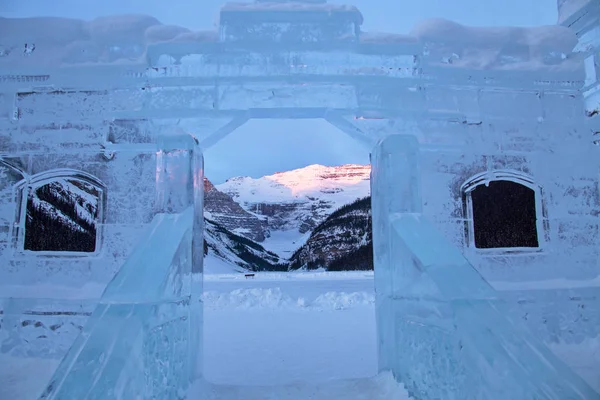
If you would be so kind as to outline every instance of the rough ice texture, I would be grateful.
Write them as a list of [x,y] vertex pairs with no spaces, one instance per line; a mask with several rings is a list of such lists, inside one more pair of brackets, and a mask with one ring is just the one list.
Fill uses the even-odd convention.
[[[395,318],[382,322],[381,333],[394,330],[395,337],[381,336],[382,353],[397,354],[405,350],[405,357],[389,359],[392,370],[400,376],[412,393],[425,393],[427,398],[479,399],[478,398],[507,398],[538,399],[538,398],[561,399],[564,398],[596,399],[597,394],[547,349],[539,337],[535,337],[523,329],[521,320],[510,320],[507,310],[494,291],[461,256],[457,249],[446,243],[435,227],[420,214],[397,214],[392,216],[392,260],[390,273],[393,283],[387,298],[381,298],[379,312],[385,313],[385,307],[393,308],[385,315],[390,316],[395,312]],[[385,291],[378,290],[378,295],[386,297]],[[387,273],[382,266],[377,273]],[[428,357],[425,351],[428,348],[432,356]]]
[[[0,327],[0,353],[12,357],[35,359],[62,360],[83,331],[93,331],[105,287],[125,262],[131,258],[138,242],[150,228],[150,223],[157,212],[190,205],[198,195],[193,193],[194,182],[192,153],[187,145],[171,153],[157,152],[157,128],[148,137],[143,124],[120,125],[121,130],[115,131],[111,125],[102,121],[89,124],[65,123],[15,126],[4,119],[1,137],[15,139],[2,142],[0,169],[0,196],[2,203],[0,222],[0,308],[2,320]],[[106,197],[101,199],[97,233],[100,237],[96,254],[40,254],[25,252],[21,244],[25,216],[17,212],[22,188],[42,177],[60,181],[65,175],[53,178],[53,174],[67,171],[75,177],[91,176],[102,184]],[[167,301],[175,301],[174,297],[190,296],[190,287],[184,275],[191,279],[191,257],[182,253],[192,252],[192,237],[187,234],[181,241],[184,250],[173,249],[173,265],[166,262],[162,266],[176,266],[156,278],[161,269],[151,268],[155,275],[147,274],[145,261],[139,261],[138,271],[128,272],[137,285],[145,279],[141,286],[149,303],[168,297]],[[147,333],[143,351],[146,358],[154,359],[158,357],[168,361],[170,353],[160,355],[165,343],[182,343],[180,336],[190,334],[166,323]],[[168,388],[155,382],[146,384],[172,391],[167,398],[180,389],[178,377],[184,377],[176,363],[162,363],[161,371],[153,372],[154,379],[162,381],[162,375],[168,375],[175,385]],[[75,104],[85,104],[86,99],[66,94],[62,106],[71,107]],[[175,307],[189,321],[189,297],[186,304]],[[160,143],[168,150],[183,144],[179,139]],[[45,112],[39,101],[27,105],[28,110]],[[147,279],[152,276],[163,282],[154,282],[155,292]],[[186,348],[181,354],[197,354],[190,348]],[[171,293],[156,292],[170,288],[178,292]],[[164,311],[174,316],[175,308]],[[76,119],[82,115],[75,112],[70,115]],[[119,323],[120,313],[116,311],[115,317]],[[105,382],[106,376],[101,376],[98,382]],[[129,346],[128,342],[121,342],[119,346]],[[122,335],[124,341],[132,338]],[[163,169],[169,176],[161,175]],[[190,223],[195,218],[187,216]],[[177,324],[189,325],[178,320]],[[158,239],[164,247],[164,239]],[[114,142],[107,141],[112,136]]]
[[[503,397],[525,398],[571,398],[590,399],[597,398],[597,393],[564,365],[545,347],[544,342],[577,341],[596,336],[598,332],[597,320],[580,322],[579,307],[597,309],[599,289],[592,287],[573,291],[537,292],[507,294],[495,291],[486,281],[492,276],[528,281],[527,273],[537,269],[532,259],[541,256],[534,251],[521,258],[500,249],[488,259],[484,251],[469,250],[469,244],[449,242],[465,235],[464,216],[460,220],[454,236],[440,216],[452,211],[436,205],[436,200],[449,199],[453,195],[440,193],[441,182],[432,185],[436,173],[430,169],[445,152],[420,153],[418,142],[393,135],[380,143],[373,153],[373,208],[375,268],[381,370],[393,370],[407,386],[409,392],[428,398],[455,398],[459,399]],[[587,258],[587,250],[582,246],[568,255],[561,264],[552,264],[545,257],[543,267],[537,271],[541,281],[553,272],[562,277],[577,270],[579,275],[585,272],[582,265],[573,268],[573,261],[579,258],[593,270],[591,278],[598,275],[595,258]],[[493,256],[507,256],[507,266],[488,265]],[[573,242],[562,243],[559,237],[552,245],[562,250],[573,249]],[[527,319],[535,335],[530,336],[522,326]],[[527,370],[520,371],[519,363],[513,364],[515,359],[527,366]],[[545,301],[552,305],[553,313],[544,308]],[[579,298],[574,302],[569,302],[567,293]],[[461,254],[458,249],[463,249],[473,266]],[[567,332],[576,332],[577,340]],[[526,303],[523,310],[519,310],[521,303]]]
[[[138,397],[151,398],[178,399],[190,381],[191,361],[198,357],[191,342],[197,337],[190,331],[201,327],[190,325],[192,253],[192,228],[194,216],[193,208],[189,207],[184,213],[172,215],[158,214],[130,258],[108,286],[98,306],[91,315],[81,335],[63,359],[43,394],[41,398],[95,398],[99,396],[107,396],[117,399],[125,399]],[[158,254],[151,250],[160,246],[161,250]],[[100,366],[96,365],[96,360],[103,360]]]

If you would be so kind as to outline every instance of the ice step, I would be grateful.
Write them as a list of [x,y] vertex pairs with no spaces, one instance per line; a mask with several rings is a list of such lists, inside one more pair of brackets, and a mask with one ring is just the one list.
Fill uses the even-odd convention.
[[408,400],[409,396],[402,385],[396,382],[391,373],[385,373],[375,377],[346,380],[335,380],[317,383],[311,382],[306,382],[277,386],[241,386],[217,385],[205,382],[197,382],[190,392],[189,400],[201,399],[206,400],[235,400],[239,399],[250,400],[329,400],[334,399],[357,400]]

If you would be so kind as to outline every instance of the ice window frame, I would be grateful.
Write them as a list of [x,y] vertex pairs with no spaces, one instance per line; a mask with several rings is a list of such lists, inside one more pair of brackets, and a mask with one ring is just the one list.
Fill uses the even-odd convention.
[[[72,169],[56,169],[47,171],[31,176],[27,177],[15,184],[14,189],[16,212],[15,221],[13,225],[11,235],[16,256],[31,257],[89,257],[99,256],[102,251],[104,235],[104,229],[107,199],[107,186],[100,180],[96,177],[86,172]],[[98,201],[96,221],[96,227],[95,248],[93,252],[64,251],[41,250],[39,251],[25,249],[25,242],[28,196],[30,192],[58,180],[66,180],[77,181],[91,185],[98,191]]]
[[[522,172],[506,170],[485,171],[470,178],[461,185],[461,189],[464,219],[465,223],[465,246],[470,250],[482,254],[532,253],[537,253],[545,251],[548,243],[548,220],[543,199],[543,191],[541,186],[536,183],[532,177]],[[509,181],[526,187],[534,191],[536,225],[536,231],[538,243],[538,247],[508,247],[486,248],[477,248],[475,242],[475,230],[472,192],[478,187],[494,181]]]

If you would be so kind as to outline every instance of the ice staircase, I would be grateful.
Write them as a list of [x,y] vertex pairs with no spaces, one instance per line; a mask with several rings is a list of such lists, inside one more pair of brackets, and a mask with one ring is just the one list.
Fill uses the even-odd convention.
[[184,212],[173,214],[157,214],[140,244],[107,287],[99,303],[79,336],[61,362],[40,399],[122,399],[149,398],[172,399],[180,398],[194,375],[201,329],[201,305],[196,298],[195,305],[191,291],[192,231],[194,218],[193,207],[188,207]]
[[208,383],[197,385],[190,391],[189,399],[216,400],[233,400],[237,399],[250,400],[329,400],[334,399],[357,400],[409,400],[402,385],[398,384],[390,372],[374,377],[357,379],[339,380],[317,383],[300,383],[276,386],[239,386],[215,385]]

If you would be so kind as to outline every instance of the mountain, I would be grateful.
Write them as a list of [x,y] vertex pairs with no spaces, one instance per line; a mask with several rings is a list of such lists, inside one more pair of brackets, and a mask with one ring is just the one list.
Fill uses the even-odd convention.
[[372,226],[370,197],[365,197],[342,207],[335,211],[314,229],[306,243],[297,250],[289,260],[289,269],[294,270],[302,268],[309,269],[325,268],[330,271],[353,270],[373,270]]
[[208,270],[215,268],[215,264],[226,263],[234,270],[236,266],[242,269],[253,271],[285,271],[289,268],[286,261],[280,259],[278,255],[265,249],[263,246],[245,237],[240,236],[233,233],[223,226],[209,219],[205,218],[205,241],[204,245],[205,259],[205,265]]
[[[330,269],[372,269],[372,262],[360,262],[370,258],[370,205],[367,200],[357,201],[369,194],[370,165],[346,165],[334,167],[312,165],[307,167],[255,179],[248,177],[237,177],[215,186],[206,178],[205,183],[206,254],[205,267],[208,272],[230,272],[234,269],[257,270],[285,270],[305,267],[314,268],[321,266]],[[355,257],[350,262],[344,257]],[[354,204],[349,209],[348,203]]]
[[349,164],[335,167],[317,165],[313,165],[303,168],[285,172],[281,172],[256,179],[248,177],[239,177],[230,179],[222,184],[216,185],[217,189],[233,198],[240,206],[248,212],[265,220],[269,231],[297,231],[298,239],[304,234],[312,230],[328,216],[334,210],[357,199],[368,195],[370,188],[369,180],[370,176],[370,165],[361,165]]
[[38,187],[28,193],[24,248],[27,250],[38,251],[94,252],[96,248],[96,223],[99,193],[94,186],[77,180],[60,179]]
[[257,242],[263,242],[269,235],[267,223],[264,218],[260,218],[246,211],[228,195],[216,189],[214,185],[206,178],[204,180],[204,216],[225,228],[235,234],[242,235]]

